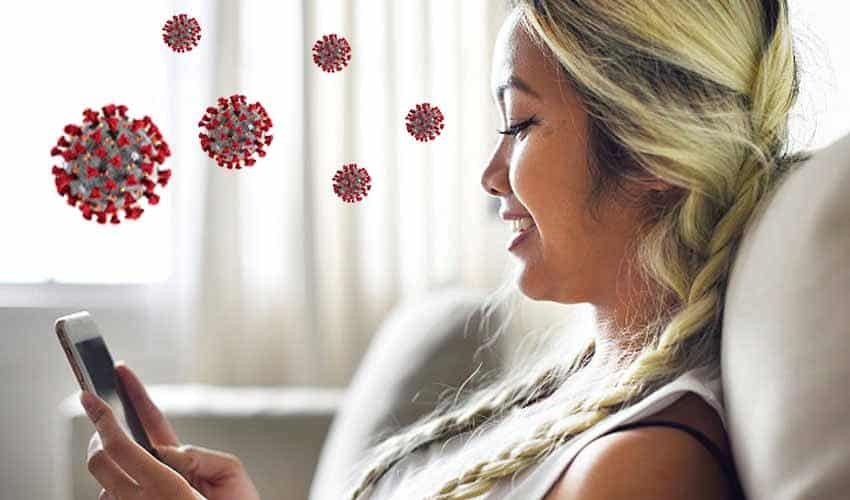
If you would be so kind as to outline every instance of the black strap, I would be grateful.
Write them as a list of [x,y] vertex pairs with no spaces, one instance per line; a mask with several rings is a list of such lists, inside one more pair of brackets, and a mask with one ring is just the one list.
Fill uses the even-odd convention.
[[730,482],[734,490],[734,494],[733,498],[737,500],[746,500],[741,484],[734,465],[731,459],[712,441],[708,438],[700,431],[689,426],[677,422],[661,420],[645,420],[619,425],[601,435],[606,435],[617,431],[646,426],[664,426],[677,428],[689,433],[708,449],[716,458]]

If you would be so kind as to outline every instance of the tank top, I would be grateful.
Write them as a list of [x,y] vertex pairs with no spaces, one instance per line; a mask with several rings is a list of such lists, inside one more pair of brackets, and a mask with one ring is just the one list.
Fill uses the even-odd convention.
[[[705,400],[718,414],[725,429],[727,425],[724,411],[720,377],[707,378],[705,368],[698,368],[685,373],[661,387],[634,405],[604,418],[591,427],[567,440],[541,461],[510,476],[503,477],[486,493],[476,498],[482,500],[498,500],[509,499],[542,500],[579,452],[592,441],[606,434],[634,427],[650,425],[663,425],[676,428],[691,434],[715,456],[731,484],[737,499],[745,498],[733,461],[698,430],[673,422],[658,420],[636,421],[665,409],[688,392],[694,392]],[[445,441],[433,442],[400,459],[386,472],[363,498],[370,500],[420,499],[434,494],[460,470],[464,470],[481,459],[491,457],[516,440],[516,426],[510,426],[513,435],[502,432],[498,421],[490,429],[480,430],[478,435],[471,435],[469,431],[453,436]],[[529,424],[518,427],[531,431],[545,419],[550,420],[558,405],[552,405],[549,410],[526,414],[521,411],[507,417],[527,419]],[[460,459],[459,449],[470,446],[473,456]],[[556,393],[548,399],[556,399]]]

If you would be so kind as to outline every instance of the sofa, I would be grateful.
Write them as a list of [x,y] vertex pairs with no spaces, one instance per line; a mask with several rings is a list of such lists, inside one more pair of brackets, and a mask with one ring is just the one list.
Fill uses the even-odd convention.
[[790,173],[749,223],[732,264],[724,304],[721,374],[730,441],[741,479],[749,498],[760,500],[813,500],[850,498],[850,309],[850,135],[846,135],[817,151],[805,165]]
[[[731,448],[747,498],[755,500],[828,500],[850,498],[850,244],[850,134],[817,151],[811,161],[790,173],[758,210],[745,229],[731,268],[724,300],[721,379]],[[291,499],[338,500],[342,494],[337,490],[371,435],[403,425],[432,409],[436,394],[448,387],[458,387],[482,363],[485,370],[496,368],[504,358],[497,348],[478,350],[480,337],[462,334],[468,315],[476,310],[484,293],[452,288],[437,291],[426,299],[401,305],[387,318],[376,334],[351,383],[344,391],[306,388],[228,389],[199,386],[154,386],[149,389],[185,441],[234,452],[243,459],[265,500]],[[75,499],[93,499],[98,490],[82,459],[93,428],[83,415],[76,400],[70,397],[64,410],[68,427],[67,449],[75,459],[68,463]]]

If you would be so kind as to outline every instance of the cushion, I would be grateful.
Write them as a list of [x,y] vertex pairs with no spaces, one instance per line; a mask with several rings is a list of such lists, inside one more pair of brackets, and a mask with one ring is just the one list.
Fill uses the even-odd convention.
[[790,173],[751,220],[732,265],[725,300],[722,348],[722,386],[733,454],[747,497],[756,500],[825,499],[846,498],[850,491],[850,287],[850,134],[815,152],[811,160]]
[[[491,330],[479,333],[478,328],[482,318],[480,307],[486,295],[483,290],[459,288],[445,288],[431,292],[427,297],[407,301],[393,309],[373,338],[348,387],[341,407],[334,419],[323,447],[310,492],[310,500],[342,498],[348,479],[362,472],[356,467],[371,439],[379,434],[399,429],[434,409],[440,394],[448,389],[457,388],[480,366],[483,373],[499,368],[499,342],[481,349],[485,334]],[[498,308],[486,323],[487,328],[500,326],[501,317]],[[464,393],[476,385],[471,381],[464,389]]]

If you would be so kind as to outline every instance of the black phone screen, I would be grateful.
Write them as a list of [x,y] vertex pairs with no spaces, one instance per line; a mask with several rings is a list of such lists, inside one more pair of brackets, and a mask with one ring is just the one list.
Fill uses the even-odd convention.
[[113,367],[114,363],[102,337],[98,336],[75,343],[75,347],[80,356],[91,379],[97,393],[103,398],[109,396],[113,397],[117,395],[116,379]]

